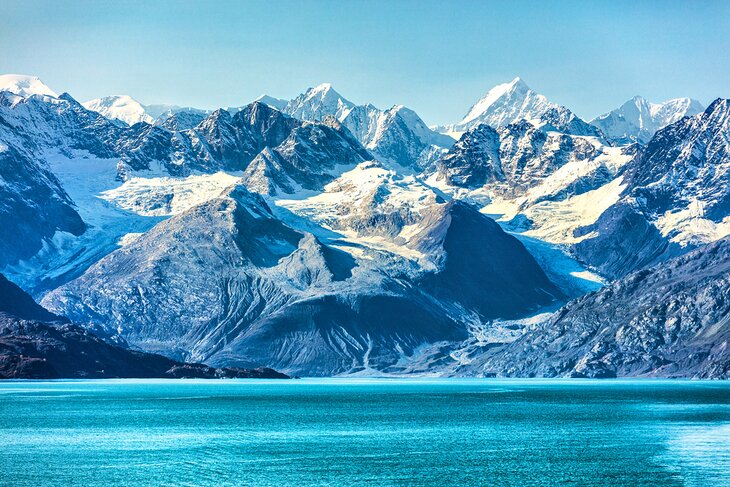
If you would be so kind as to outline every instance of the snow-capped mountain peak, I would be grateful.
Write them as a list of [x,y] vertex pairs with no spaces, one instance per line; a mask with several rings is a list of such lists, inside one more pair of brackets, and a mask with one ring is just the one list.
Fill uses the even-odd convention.
[[154,118],[148,114],[144,106],[133,98],[127,95],[114,95],[92,100],[82,103],[85,108],[96,112],[110,119],[120,120],[131,126],[139,122],[154,123]]
[[58,94],[42,82],[38,77],[26,75],[10,74],[0,75],[0,91],[7,91],[23,97],[34,95],[45,95],[57,98]]
[[443,132],[457,137],[465,132],[483,123],[496,128],[504,127],[522,120],[528,120],[536,126],[574,135],[600,136],[599,131],[582,120],[566,108],[557,104],[550,102],[545,96],[534,91],[519,76],[509,82],[497,85],[491,89],[473,105],[461,121],[454,125],[439,128]]
[[591,124],[599,128],[609,138],[619,143],[627,143],[636,142],[647,143],[657,131],[677,121],[686,116],[691,116],[702,112],[704,108],[698,101],[690,98],[678,98],[659,103],[652,103],[640,96],[635,96],[616,109],[600,116],[593,120]]
[[475,120],[484,115],[497,103],[502,99],[516,95],[520,95],[524,96],[530,89],[520,77],[516,77],[510,82],[497,85],[491,89],[480,99],[474,104],[466,115],[459,123],[459,125],[464,125]]
[[657,124],[662,128],[677,121],[685,116],[691,116],[700,113],[704,111],[704,106],[698,101],[691,98],[684,97],[680,98],[671,99],[659,104],[652,104],[651,109],[652,116]]
[[277,98],[264,94],[263,94],[254,100],[254,102],[258,102],[263,103],[279,110],[283,110],[286,106],[289,101],[284,99]]
[[343,97],[334,89],[330,83],[323,83],[313,88],[310,88],[292,100],[287,103],[283,110],[286,113],[296,118],[314,121],[321,121],[328,115],[332,115],[336,118],[341,121],[346,117],[355,105],[351,102]]

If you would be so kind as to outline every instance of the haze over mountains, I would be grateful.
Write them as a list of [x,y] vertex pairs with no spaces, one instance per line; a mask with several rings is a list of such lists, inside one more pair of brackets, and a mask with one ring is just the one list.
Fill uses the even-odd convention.
[[[724,377],[728,375],[727,316],[720,273],[697,281],[684,257],[722,269],[728,257],[720,243],[730,232],[730,120],[728,100],[717,99],[705,109],[689,98],[652,104],[638,97],[589,123],[530,88],[519,78],[491,89],[459,121],[447,127],[429,127],[414,111],[399,105],[386,109],[352,103],[325,83],[287,101],[264,95],[249,105],[212,111],[166,106],[146,106],[125,95],[79,103],[67,94],[58,95],[35,77],[0,76],[0,223],[8,230],[0,241],[0,271],[39,299],[47,308],[108,338],[179,360],[250,368],[264,366],[298,375],[368,374],[547,375],[642,375]],[[662,309],[649,320],[624,317],[601,332],[611,356],[597,354],[593,342],[570,338],[592,328],[610,300],[627,309]],[[708,322],[680,306],[665,305],[671,294],[713,309]],[[653,276],[649,296],[623,290],[644,271]],[[676,270],[677,281],[665,287],[664,265]],[[643,337],[640,352],[635,341],[617,339],[629,333]],[[712,359],[688,359],[683,349]],[[680,329],[668,339],[662,326]],[[528,354],[539,343],[551,346]],[[622,293],[606,294],[617,285]]]

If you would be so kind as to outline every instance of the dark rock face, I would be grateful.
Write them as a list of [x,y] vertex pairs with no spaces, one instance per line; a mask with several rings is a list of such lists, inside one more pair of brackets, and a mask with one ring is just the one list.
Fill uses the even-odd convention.
[[631,274],[598,291],[569,303],[550,320],[511,344],[490,353],[479,372],[518,377],[624,377],[630,376],[708,378],[730,378],[730,241],[729,237],[687,254],[670,260],[658,266]]
[[69,323],[67,319],[53,314],[41,307],[28,295],[0,274],[0,379],[110,378],[287,378],[287,376],[268,368],[246,369],[227,368],[216,369],[203,364],[180,363],[162,356],[135,351],[107,343],[86,329]]
[[154,126],[142,123],[135,125],[128,130],[118,144],[118,151],[121,155],[120,169],[123,175],[137,171],[150,169],[155,160],[172,175],[185,176],[196,170],[204,172],[229,171],[246,171],[243,178],[252,189],[273,194],[293,191],[294,185],[299,185],[307,189],[319,189],[335,177],[331,173],[337,165],[353,165],[371,158],[369,154],[342,125],[325,120],[320,123],[310,123],[294,119],[265,104],[255,102],[232,115],[226,110],[217,110],[191,129],[172,132],[169,126]]
[[474,188],[483,186],[486,182],[504,180],[504,175],[499,157],[499,135],[496,130],[486,124],[482,124],[464,134],[454,145],[445,156],[438,161],[436,167],[440,176],[444,178],[451,184],[462,187]]
[[112,378],[289,378],[271,369],[261,368],[252,370],[231,368],[216,369],[202,364],[186,364],[158,355],[135,351],[108,344],[84,328],[70,324],[52,324],[21,319],[0,312],[0,379]]
[[[588,161],[599,153],[594,145],[585,139],[555,132],[548,133],[524,120],[502,128],[494,129],[488,125],[482,124],[464,133],[457,143],[443,156],[436,162],[436,171],[440,177],[452,185],[467,188],[477,188],[489,183],[502,183],[503,187],[494,189],[508,196],[519,195],[572,160]],[[578,192],[582,188],[573,188]]]
[[504,232],[498,224],[468,205],[457,201],[446,205],[443,209],[445,215],[441,220],[449,229],[440,235],[426,236],[424,240],[444,239],[438,243],[445,252],[445,261],[438,272],[427,274],[418,284],[435,296],[448,302],[456,302],[469,309],[477,310],[481,316],[487,319],[515,317],[551,303],[562,297],[560,292],[547,277],[526,249],[512,236]]
[[35,302],[32,297],[2,275],[0,273],[0,312],[8,314],[19,318],[28,320],[51,321],[67,322],[67,318],[53,314]]
[[569,110],[561,106],[551,108],[540,117],[540,121],[557,130],[563,133],[577,135],[600,137],[602,136],[601,131],[578,117]]
[[0,226],[4,235],[0,242],[0,268],[31,256],[40,250],[44,239],[51,238],[56,231],[64,231],[78,236],[85,231],[85,225],[68,196],[52,173],[21,150],[0,143]]

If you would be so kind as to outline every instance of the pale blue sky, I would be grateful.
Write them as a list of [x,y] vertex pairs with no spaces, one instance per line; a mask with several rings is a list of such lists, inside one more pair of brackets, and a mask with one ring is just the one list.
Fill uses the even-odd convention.
[[262,93],[288,98],[321,82],[330,82],[342,95],[357,103],[371,102],[383,108],[400,102],[416,110],[429,124],[456,122],[489,87],[519,75],[533,88],[588,119],[612,108],[638,93],[654,101],[689,95],[706,103],[719,96],[730,97],[730,1],[511,1],[500,2],[474,1],[447,2],[411,1],[233,1],[189,2],[0,0],[0,73],[36,74],[57,92],[67,91],[81,101],[109,94],[128,94],[145,103],[172,103],[210,108],[245,104]]

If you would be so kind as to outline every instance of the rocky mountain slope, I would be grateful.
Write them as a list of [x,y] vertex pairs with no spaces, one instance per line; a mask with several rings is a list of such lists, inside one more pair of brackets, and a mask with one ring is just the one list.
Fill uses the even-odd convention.
[[186,377],[211,378],[288,378],[283,374],[264,368],[251,370],[230,368],[217,369],[201,364],[177,362],[162,356],[145,353],[109,344],[82,327],[70,324],[67,319],[52,314],[34,302],[32,298],[0,274],[0,379],[111,378],[165,378]]
[[607,276],[614,278],[691,249],[698,245],[717,240],[730,233],[730,101],[718,98],[703,113],[683,119],[657,132],[648,144],[627,166],[622,180],[624,188],[618,200],[601,214],[595,224],[577,230],[580,234],[589,236],[576,245],[575,253]]
[[81,104],[87,109],[98,113],[110,120],[121,122],[121,126],[130,126],[142,122],[152,125],[161,125],[170,124],[169,120],[175,116],[175,125],[178,130],[192,129],[212,112],[206,110],[189,107],[182,107],[174,105],[144,105],[128,95],[113,95],[87,101]]
[[495,129],[487,124],[482,124],[466,132],[448,153],[441,157],[436,163],[436,178],[451,186],[474,189],[488,185],[513,197],[524,193],[568,163],[585,164],[603,153],[603,146],[594,139],[574,136],[558,132],[545,132],[526,120]]
[[549,320],[502,349],[488,352],[484,361],[471,370],[479,374],[525,377],[651,377],[730,378],[730,239],[726,238],[653,268],[635,272],[609,285],[601,290],[569,303]]
[[[243,366],[262,363],[296,375],[327,375],[361,369],[382,369],[411,354],[423,343],[464,339],[469,333],[461,320],[517,315],[555,301],[560,295],[522,245],[487,218],[462,203],[439,203],[428,216],[412,244],[417,250],[437,257],[437,268],[427,273],[413,260],[394,253],[365,248],[352,252],[334,237],[329,245],[280,221],[261,197],[239,186],[224,195],[162,222],[137,240],[101,260],[79,278],[47,295],[43,303],[77,321],[92,322],[120,335],[135,346],[188,360]],[[491,251],[472,255],[486,245]]]

